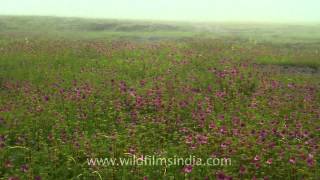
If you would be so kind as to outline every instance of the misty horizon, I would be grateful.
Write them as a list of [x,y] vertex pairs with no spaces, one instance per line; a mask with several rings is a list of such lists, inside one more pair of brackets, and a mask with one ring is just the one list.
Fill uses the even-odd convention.
[[178,0],[172,2],[167,0],[157,1],[136,0],[127,2],[123,0],[115,1],[103,1],[99,0],[85,1],[77,1],[71,0],[67,2],[60,0],[53,1],[49,0],[45,2],[38,0],[19,1],[15,0],[5,0],[0,3],[0,15],[46,16],[69,17],[89,18],[137,20],[152,20],[175,21],[208,22],[258,22],[293,23],[297,22],[302,23],[320,23],[320,14],[315,7],[320,7],[320,2],[313,0],[308,0],[303,2],[284,0],[280,2],[276,2],[264,0],[258,2],[250,0],[245,0],[233,1],[229,0],[225,1],[218,1],[200,0],[197,2],[186,2]]

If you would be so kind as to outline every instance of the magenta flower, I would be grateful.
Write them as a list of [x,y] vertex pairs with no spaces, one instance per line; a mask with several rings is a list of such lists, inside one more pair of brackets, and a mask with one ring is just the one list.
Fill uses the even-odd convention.
[[232,70],[231,68],[231,73],[233,76],[237,76],[238,72],[239,71],[235,68],[233,68]]
[[256,169],[257,169],[261,168],[261,164],[258,162],[256,162],[255,165]]
[[227,176],[222,172],[218,172],[220,173],[217,173],[216,178],[218,180],[225,180]]
[[179,103],[179,104],[181,108],[183,108],[187,107],[188,103],[188,102],[184,100]]
[[49,96],[44,96],[44,100],[47,101],[49,101]]
[[234,136],[238,136],[240,133],[238,129],[232,129],[232,132]]
[[136,106],[137,108],[141,108],[143,105],[144,104],[143,99],[141,96],[136,96]]
[[136,97],[136,91],[132,88],[130,88],[129,91],[129,95],[133,97]]
[[254,158],[254,161],[260,161],[260,158],[257,154]]
[[20,169],[22,173],[23,172],[26,173],[28,171],[29,167],[25,164],[23,165],[22,165]]
[[220,129],[220,133],[222,134],[226,134],[227,132],[227,128],[224,126],[223,125]]
[[127,91],[127,86],[125,82],[123,81],[121,81],[120,84],[120,90],[123,94],[124,93]]
[[193,169],[192,165],[188,165],[184,167],[183,170],[184,173],[191,173]]
[[225,116],[221,114],[218,116],[218,119],[223,120],[225,119]]
[[295,164],[296,163],[296,159],[293,157],[294,158],[290,158],[289,161],[291,164]]
[[140,84],[141,87],[145,86],[146,82],[146,80],[142,80],[141,79]]
[[4,163],[4,167],[7,168],[12,168],[13,166],[12,162],[10,160],[6,160]]
[[191,144],[193,141],[193,136],[192,135],[188,135],[186,138],[185,142],[187,143],[185,144]]
[[161,108],[162,104],[162,101],[161,96],[157,96],[154,100],[154,104],[157,108]]
[[35,176],[34,180],[42,180],[41,176]]
[[203,135],[197,135],[197,143],[200,144],[207,144],[208,142],[208,137]]
[[308,166],[312,167],[313,165],[314,167],[315,162],[313,158],[315,157],[311,154],[308,154],[307,161]]
[[221,148],[225,149],[226,147],[227,149],[227,144],[226,143],[222,143],[221,146]]
[[217,96],[215,97],[222,98],[226,96],[226,93],[221,91],[218,91],[218,93],[217,91],[215,95]]
[[216,128],[216,126],[214,122],[212,122],[209,124],[209,128],[212,129]]
[[246,170],[246,168],[245,167],[241,166],[239,170],[239,172],[241,175],[245,174]]
[[271,165],[273,161],[270,157],[266,162],[267,164]]
[[195,144],[191,144],[190,148],[194,150],[195,149],[197,148],[197,145]]

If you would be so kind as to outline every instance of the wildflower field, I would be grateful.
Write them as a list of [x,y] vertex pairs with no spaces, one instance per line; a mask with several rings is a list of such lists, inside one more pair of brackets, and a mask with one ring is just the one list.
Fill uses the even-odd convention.
[[[207,25],[213,31],[201,30],[200,25],[181,24],[177,25],[163,23],[150,25],[146,22],[131,22],[50,18],[20,17],[0,17],[0,179],[135,179],[217,179],[221,180],[238,179],[320,179],[320,173],[320,30],[320,26],[307,25],[303,26],[275,25]],[[182,165],[89,165],[88,158],[128,158],[135,156],[143,160],[146,155],[164,158],[194,156],[203,160],[210,158],[231,158],[231,164],[227,166],[198,165],[194,162]]]

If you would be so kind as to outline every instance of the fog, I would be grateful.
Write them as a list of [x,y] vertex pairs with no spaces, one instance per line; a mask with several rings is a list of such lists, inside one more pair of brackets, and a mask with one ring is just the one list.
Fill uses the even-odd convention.
[[320,5],[320,0],[229,0],[199,0],[195,1],[191,0],[105,0],[0,0],[0,15],[29,15],[60,16],[83,17],[100,18],[123,19],[137,19],[158,20],[191,21],[224,21],[267,22],[320,22],[320,13],[319,9]]

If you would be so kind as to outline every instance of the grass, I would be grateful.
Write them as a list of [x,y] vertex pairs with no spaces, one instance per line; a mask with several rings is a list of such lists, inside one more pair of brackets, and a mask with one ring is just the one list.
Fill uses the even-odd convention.
[[[0,110],[0,179],[232,179],[316,179],[320,176],[319,165],[320,96],[319,91],[320,82],[319,73],[309,72],[308,68],[319,69],[319,47],[318,34],[310,38],[309,32],[314,32],[314,25],[269,25],[199,24],[164,22],[124,22],[112,20],[97,20],[43,17],[0,17]],[[144,166],[130,165],[126,166],[98,165],[87,164],[90,158],[126,158],[139,157],[149,155],[164,158],[196,156],[204,161],[210,158],[231,158],[231,166],[199,166],[195,164]],[[290,66],[303,68],[298,71],[284,71],[280,66]],[[274,33],[278,35],[277,41],[273,37]]]

